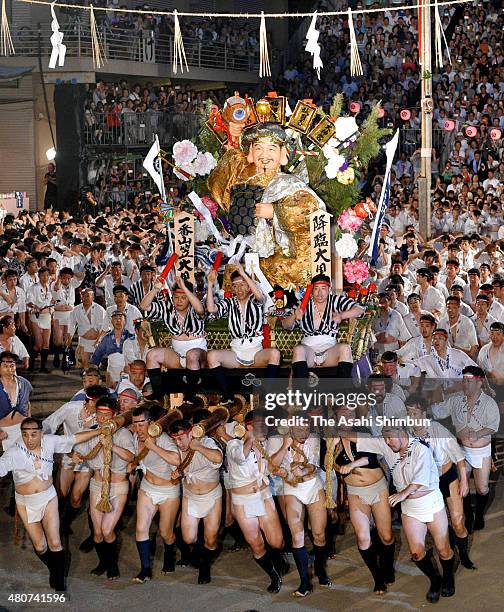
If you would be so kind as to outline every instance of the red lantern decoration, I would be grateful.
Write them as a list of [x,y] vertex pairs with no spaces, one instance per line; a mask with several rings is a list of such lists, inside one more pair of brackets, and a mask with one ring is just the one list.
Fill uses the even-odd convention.
[[411,111],[407,109],[404,109],[400,111],[400,116],[403,121],[408,121],[411,117]]
[[358,114],[360,111],[360,104],[357,102],[351,102],[349,105],[349,109],[351,113]]
[[377,290],[377,285],[375,283],[371,283],[368,285],[368,289],[370,293],[375,293]]
[[452,120],[446,120],[444,123],[444,130],[449,132],[454,130],[455,126],[455,122]]
[[385,111],[384,109],[380,107],[378,111],[378,116],[379,118],[383,118],[385,115]]

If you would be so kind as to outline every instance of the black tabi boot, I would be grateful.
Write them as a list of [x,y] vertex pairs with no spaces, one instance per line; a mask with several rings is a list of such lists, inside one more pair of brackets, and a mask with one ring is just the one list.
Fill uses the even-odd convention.
[[188,402],[194,403],[194,395],[198,392],[199,384],[201,383],[200,370],[186,370],[183,379],[185,383],[184,400]]
[[465,518],[465,524],[467,531],[468,529],[469,534],[473,533],[474,519],[474,514],[472,504],[472,494],[469,492],[466,497],[463,498],[463,507]]
[[231,525],[226,528],[226,532],[233,538],[234,544],[230,547],[230,551],[236,552],[245,548],[246,546],[246,542],[240,527],[237,521],[234,521]]
[[378,563],[378,552],[375,544],[371,542],[371,546],[366,550],[359,549],[359,553],[370,571],[374,581],[374,593],[384,594],[387,590],[383,574]]
[[266,370],[266,377],[263,383],[263,387],[260,392],[265,395],[279,390],[277,385],[277,381],[279,376],[280,369],[280,365],[274,364],[268,364]]
[[271,580],[270,584],[267,588],[268,593],[277,593],[281,590],[282,580],[280,575],[274,566],[270,555],[268,551],[260,558],[255,558],[256,563],[261,567]]
[[416,565],[430,580],[430,585],[426,597],[427,601],[431,603],[435,603],[439,600],[441,593],[441,577],[437,568],[434,564],[431,550],[430,549],[420,561],[412,559]]
[[193,557],[193,553],[190,545],[184,542],[181,531],[180,526],[179,528],[175,528],[176,546],[179,550],[181,554],[179,561],[176,564],[181,567],[186,567],[192,565]]
[[39,354],[39,351],[32,350],[29,355],[29,366],[28,370],[32,373],[35,369],[35,362]]
[[336,378],[343,379],[347,379],[352,380],[352,372],[354,364],[351,362],[340,361],[337,365]]
[[71,526],[72,523],[79,513],[80,513],[81,507],[76,508],[72,506],[69,499],[68,499],[65,507],[61,523],[61,531],[63,535],[67,536],[73,533]]
[[44,553],[40,553],[36,551],[35,552],[38,557],[42,562],[49,570],[49,583],[52,588],[55,588],[54,572],[53,568],[51,552],[48,548]]
[[298,362],[293,362],[291,367],[292,369],[292,384],[293,390],[297,390],[301,392],[308,392],[309,388],[308,383],[309,377],[309,373],[308,366],[306,361],[300,361]]
[[336,524],[332,522],[331,517],[332,516],[328,516],[325,533],[326,541],[326,556],[330,559],[334,557],[336,553],[335,547],[336,531]]
[[381,542],[378,551],[379,564],[385,584],[393,584],[395,581],[394,559],[396,542],[395,541],[390,544],[386,545]]
[[118,565],[118,546],[117,539],[110,543],[104,542],[105,546],[106,553],[107,567],[107,580],[117,580],[120,576]]
[[41,355],[40,372],[43,373],[49,373],[52,371],[47,368],[47,361],[49,354],[49,350],[47,349],[41,349],[40,353]]
[[309,566],[309,557],[306,549],[304,546],[300,548],[293,548],[292,551],[301,582],[298,588],[294,593],[295,596],[300,597],[306,597],[313,589],[310,577]]
[[61,592],[66,591],[65,578],[65,553],[64,549],[59,551],[49,551],[50,553],[52,569],[52,578],[53,582],[51,585],[55,590]]
[[271,548],[269,552],[271,556],[272,561],[275,568],[281,576],[285,576],[289,572],[290,568],[289,562],[287,560],[282,550]]
[[459,554],[460,562],[466,569],[475,570],[478,568],[474,564],[469,557],[468,552],[468,536],[461,538],[455,535],[455,541]]
[[150,368],[146,370],[152,386],[153,391],[153,395],[155,399],[162,399],[164,394],[163,385],[163,378],[161,368]]
[[89,572],[93,575],[98,576],[103,575],[107,570],[106,546],[106,542],[95,542],[94,545],[98,558],[99,562],[97,566]]
[[452,597],[455,593],[454,566],[455,558],[454,554],[451,559],[446,560],[440,559],[442,570],[442,574],[441,593],[442,597]]
[[53,364],[54,368],[59,368],[61,365],[60,355],[61,353],[61,347],[55,347],[54,350],[54,355]]
[[313,545],[314,557],[314,571],[319,581],[319,585],[321,586],[328,587],[332,585],[326,571],[326,546],[321,546]]
[[163,566],[161,572],[163,574],[167,574],[175,572],[175,549],[174,544],[168,544],[164,543],[164,553]]
[[483,494],[476,493],[476,505],[474,519],[474,525],[473,527],[474,531],[480,530],[484,529],[485,525],[484,516],[485,510],[488,503],[489,493]]
[[152,578],[152,574],[150,558],[150,540],[145,540],[143,541],[136,541],[136,545],[140,560],[141,564],[141,569],[138,575],[132,579],[133,581],[139,583],[143,583]]
[[211,573],[210,569],[213,556],[215,551],[211,550],[202,545],[201,544],[199,552],[199,567],[198,584],[207,584],[211,582]]
[[79,550],[84,553],[89,553],[94,547],[94,531],[92,521],[90,515],[88,511],[88,523],[90,534],[86,539],[82,541],[79,547]]
[[225,371],[223,367],[219,365],[219,366],[210,369],[210,373],[213,378],[215,382],[216,387],[222,395],[220,404],[232,403],[233,399],[233,394],[230,393],[229,390],[228,380]]
[[302,378],[307,379],[309,375],[308,365],[306,361],[292,362],[292,372],[293,378]]

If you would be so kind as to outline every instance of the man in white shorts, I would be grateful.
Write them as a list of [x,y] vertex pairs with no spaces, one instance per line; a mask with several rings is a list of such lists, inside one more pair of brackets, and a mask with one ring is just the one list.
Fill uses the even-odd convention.
[[81,291],[81,297],[82,303],[76,307],[71,311],[68,331],[65,341],[65,345],[69,346],[77,328],[78,338],[77,356],[80,361],[83,368],[87,368],[92,354],[101,335],[105,320],[106,312],[104,308],[98,304],[94,302],[94,291],[90,288],[86,288]]
[[[411,554],[411,558],[417,566],[430,580],[430,586],[425,598],[431,603],[437,602],[441,596],[450,597],[455,594],[454,569],[455,556],[449,541],[448,521],[443,497],[439,488],[439,479],[438,470],[431,450],[417,438],[410,437],[404,429],[397,427],[384,427],[382,431],[383,438],[357,436],[357,450],[382,454],[388,466],[397,492],[389,497],[389,503],[393,507],[401,503],[403,527]],[[427,531],[432,535],[442,567],[441,577],[432,557],[432,551],[425,551],[425,539]]]
[[253,367],[267,367],[266,378],[273,379],[277,377],[281,358],[280,351],[275,348],[263,348],[264,303],[265,297],[260,288],[245,272],[241,264],[236,264],[236,270],[231,274],[232,298],[225,298],[218,303],[214,302],[213,286],[217,278],[217,273],[213,269],[208,273],[207,310],[212,318],[227,318],[231,341],[230,350],[212,350],[207,353],[208,365],[223,396],[221,403],[231,403],[232,399],[229,389],[228,381],[224,368]]
[[232,511],[251,549],[255,561],[265,572],[271,581],[266,590],[270,593],[279,593],[282,583],[281,572],[284,567],[280,553],[283,543],[281,526],[269,486],[268,475],[268,465],[262,444],[266,438],[266,428],[262,426],[260,436],[256,438],[254,430],[254,411],[250,411],[246,414],[244,422],[247,431],[242,439],[234,438],[226,432],[225,426],[221,426],[217,432],[226,444],[226,455],[231,491]]
[[313,366],[322,367],[338,367],[336,377],[350,379],[352,374],[353,360],[350,344],[336,342],[339,324],[344,320],[361,316],[364,311],[362,307],[358,305],[344,294],[335,295],[331,291],[329,277],[319,274],[311,279],[312,293],[305,310],[298,306],[292,314],[282,320],[282,327],[290,330],[297,326],[301,329],[304,335],[300,345],[296,345],[293,350],[292,365],[293,377],[298,378],[308,378],[308,368]]
[[158,438],[152,438],[148,433],[149,426],[155,419],[155,413],[147,406],[140,406],[133,410],[132,423],[136,457],[143,476],[138,495],[136,509],[136,544],[141,563],[141,570],[133,580],[141,584],[152,577],[149,530],[155,515],[159,510],[159,531],[164,543],[164,558],[162,574],[175,572],[175,554],[174,547],[175,539],[174,528],[180,504],[180,484],[172,478],[173,472],[181,463],[180,453],[173,439],[164,431]]
[[183,538],[186,544],[193,545],[197,543],[199,522],[203,518],[204,530],[204,543],[199,550],[199,569],[198,584],[207,584],[211,582],[211,575],[210,566],[216,552],[222,509],[222,489],[219,479],[219,471],[223,458],[223,454],[213,439],[205,436],[198,440],[192,436],[192,427],[188,420],[177,420],[170,427],[170,435],[174,440],[181,454],[181,465],[172,472],[172,480],[181,478],[183,483],[181,525]]
[[62,268],[59,273],[56,281],[52,283],[51,290],[54,302],[53,327],[54,359],[53,364],[55,368],[60,368],[60,355],[65,337],[68,333],[70,322],[70,317],[75,305],[75,289],[81,284],[82,280],[75,278],[72,268]]
[[145,294],[140,304],[140,308],[144,311],[149,319],[155,321],[162,320],[172,337],[172,346],[167,348],[157,347],[148,351],[146,360],[149,379],[153,386],[154,394],[161,398],[164,394],[161,368],[176,369],[186,368],[185,379],[189,394],[194,391],[199,379],[199,371],[206,363],[207,342],[205,336],[205,329],[204,308],[200,301],[194,293],[192,284],[177,276],[177,285],[173,288],[172,295],[167,295],[166,299],[160,300],[155,299],[158,293],[162,290],[164,283],[158,280],[151,291]]
[[476,489],[476,507],[473,520],[472,502],[470,493],[464,500],[464,510],[466,517],[466,524],[469,531],[483,529],[485,525],[484,514],[489,499],[489,479],[492,461],[491,452],[491,438],[498,430],[500,422],[500,415],[498,406],[492,398],[481,390],[485,376],[484,371],[477,366],[467,366],[462,370],[463,382],[463,393],[454,394],[441,403],[432,405],[433,416],[440,419],[450,417],[465,456],[468,476],[473,473]]
[[[279,468],[278,472],[285,481],[284,490],[287,520],[292,537],[292,551],[300,579],[300,585],[293,594],[297,597],[306,597],[313,589],[309,571],[309,560],[305,545],[304,512],[308,513],[314,544],[314,570],[321,587],[330,587],[331,583],[326,571],[326,536],[327,514],[323,484],[317,473],[320,460],[320,439],[310,435],[310,426],[290,427],[290,433],[285,438],[277,437],[268,439],[268,451],[273,465]],[[304,417],[305,413],[300,412],[293,416]]]
[[43,435],[41,422],[29,416],[21,424],[21,438],[0,457],[0,478],[11,471],[14,479],[17,511],[29,536],[37,555],[50,571],[49,585],[57,591],[65,591],[65,552],[62,547],[59,530],[59,517],[57,495],[52,482],[52,473],[55,453],[69,453],[75,444],[86,441],[100,434],[100,430],[79,433],[69,436]]

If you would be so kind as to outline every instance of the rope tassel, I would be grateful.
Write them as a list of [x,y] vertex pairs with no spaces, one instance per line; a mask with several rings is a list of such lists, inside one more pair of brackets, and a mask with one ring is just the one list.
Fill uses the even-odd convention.
[[90,8],[90,27],[92,48],[93,60],[93,64],[95,69],[99,69],[104,66],[107,61],[106,53],[105,52],[102,41],[101,36],[98,30],[94,13],[93,5],[91,3]]
[[260,28],[259,35],[260,48],[259,69],[259,77],[262,78],[267,76],[271,76],[271,71],[268,50],[268,45],[264,12],[261,12]]
[[449,64],[452,64],[449,47],[448,46],[439,11],[438,1],[435,0],[434,8],[435,22],[435,54],[436,64],[439,68],[443,68],[443,52],[442,45],[443,40],[446,48],[448,59]]
[[174,20],[174,33],[173,52],[172,73],[177,74],[179,66],[182,73],[184,72],[184,63],[185,65],[185,69],[188,73],[189,70],[187,62],[185,50],[179,22],[177,9],[173,10]]
[[15,55],[15,51],[10,32],[9,22],[8,21],[6,7],[6,0],[2,0],[1,22],[0,37],[0,54],[4,56]]
[[348,23],[350,38],[350,70],[351,76],[363,76],[363,71],[356,39],[354,26],[353,21],[353,17],[351,7],[348,10]]

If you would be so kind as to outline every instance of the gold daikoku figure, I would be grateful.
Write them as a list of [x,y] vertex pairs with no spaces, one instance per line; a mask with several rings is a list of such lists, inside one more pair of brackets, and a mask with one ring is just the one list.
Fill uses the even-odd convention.
[[226,152],[208,178],[208,185],[211,196],[228,215],[231,236],[243,235],[251,250],[259,254],[261,269],[271,285],[303,287],[309,285],[311,274],[309,215],[317,209],[325,210],[325,204],[307,184],[298,177],[281,171],[281,167],[289,162],[288,140],[284,129],[275,123],[262,123],[243,130],[241,137],[241,149],[231,149]]

